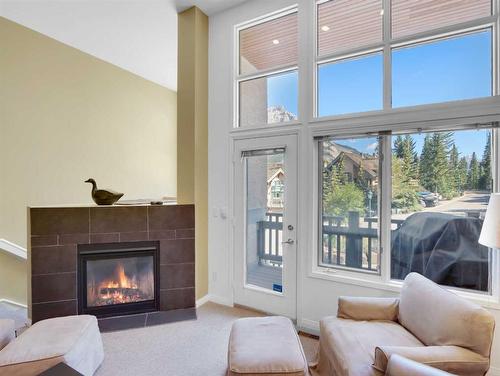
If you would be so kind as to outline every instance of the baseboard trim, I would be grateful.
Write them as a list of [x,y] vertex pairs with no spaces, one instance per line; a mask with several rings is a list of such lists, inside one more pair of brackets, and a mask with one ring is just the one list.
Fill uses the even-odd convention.
[[208,296],[209,296],[208,300],[214,303],[230,307],[233,307],[234,305],[232,300],[225,297],[209,294]]
[[297,325],[299,330],[312,335],[319,336],[319,322],[314,320],[306,319],[302,318],[304,319],[299,320],[298,325]]
[[196,301],[196,308],[200,307],[201,306],[209,301],[210,301],[210,296],[211,295],[207,294],[206,295],[197,300]]
[[8,299],[2,298],[0,298],[0,303],[4,302],[5,303],[11,304],[22,308],[27,308],[27,305],[13,301]]

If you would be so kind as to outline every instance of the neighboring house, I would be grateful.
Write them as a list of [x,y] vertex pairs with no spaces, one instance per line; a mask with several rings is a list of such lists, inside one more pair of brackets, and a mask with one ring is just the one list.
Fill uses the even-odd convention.
[[378,167],[379,161],[377,156],[366,156],[360,153],[351,151],[344,150],[339,152],[334,159],[326,166],[326,170],[331,170],[336,165],[341,162],[343,162],[344,172],[348,181],[362,181],[366,182],[366,186],[373,190],[375,190],[378,184]]
[[284,206],[284,172],[282,167],[275,167],[268,170],[267,191],[267,206],[269,211],[281,211]]

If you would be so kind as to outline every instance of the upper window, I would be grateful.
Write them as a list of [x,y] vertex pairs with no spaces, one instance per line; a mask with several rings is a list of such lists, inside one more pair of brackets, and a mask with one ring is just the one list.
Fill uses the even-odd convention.
[[[485,97],[493,95],[493,43],[492,24],[496,21],[492,14],[492,0],[394,0],[390,1],[372,0],[317,0],[316,103],[315,114],[319,117],[370,111]],[[384,10],[384,4],[392,8]]]
[[446,39],[394,49],[392,53],[392,101],[393,107],[398,107],[476,98],[490,96],[492,92],[492,50],[491,30],[488,30]]
[[238,96],[238,126],[242,127],[291,122],[298,119],[298,71],[297,67],[298,55],[298,36],[297,11],[293,10],[251,26],[245,26],[239,30],[239,63],[237,84]]
[[341,51],[374,44],[382,42],[382,19],[383,13],[381,0],[360,0],[356,1],[348,0],[333,0],[335,1],[319,2],[317,10],[317,40],[318,56],[327,55]]
[[414,34],[478,19],[491,15],[492,0],[391,0],[392,8],[391,12],[392,16],[392,36],[396,38]]
[[333,115],[382,109],[383,105],[383,59],[381,53],[376,53],[359,57],[326,63],[319,65],[318,70],[318,116],[324,116]]

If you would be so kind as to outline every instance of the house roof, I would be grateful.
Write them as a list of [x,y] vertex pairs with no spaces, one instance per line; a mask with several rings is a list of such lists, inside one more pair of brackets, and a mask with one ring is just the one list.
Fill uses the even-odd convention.
[[331,169],[339,160],[343,159],[345,160],[346,158],[352,161],[354,165],[358,166],[360,168],[373,178],[377,177],[378,173],[378,163],[379,165],[378,157],[364,157],[361,154],[357,153],[342,151],[339,155],[328,164],[326,168]]

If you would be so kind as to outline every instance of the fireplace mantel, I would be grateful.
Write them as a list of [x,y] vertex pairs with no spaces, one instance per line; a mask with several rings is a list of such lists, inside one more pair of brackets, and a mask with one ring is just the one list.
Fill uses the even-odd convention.
[[167,204],[165,205],[122,205],[106,206],[84,205],[44,207],[28,207],[28,226],[29,234],[28,263],[31,269],[31,291],[30,298],[31,317],[33,322],[53,317],[77,314],[78,310],[77,293],[77,246],[83,244],[101,244],[131,242],[156,241],[159,243],[160,263],[160,310],[168,310],[195,307],[194,226],[194,205]]

